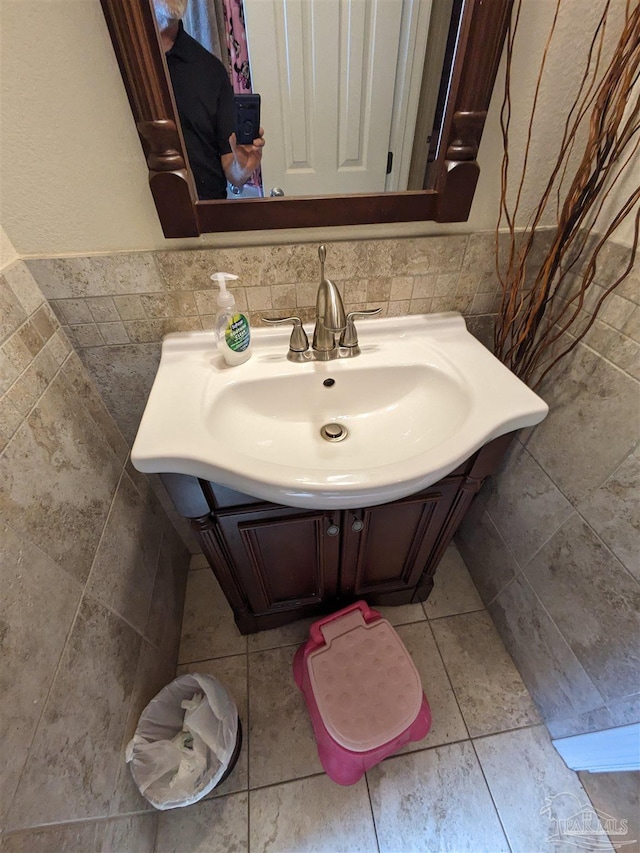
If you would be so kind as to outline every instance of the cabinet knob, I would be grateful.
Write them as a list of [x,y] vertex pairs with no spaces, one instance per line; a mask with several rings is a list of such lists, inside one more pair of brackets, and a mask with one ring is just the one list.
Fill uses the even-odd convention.
[[353,522],[352,527],[352,531],[358,533],[362,531],[364,527],[364,523],[360,520],[356,518]]
[[326,533],[330,536],[335,536],[339,534],[340,530],[339,526],[334,523],[331,523],[328,528]]

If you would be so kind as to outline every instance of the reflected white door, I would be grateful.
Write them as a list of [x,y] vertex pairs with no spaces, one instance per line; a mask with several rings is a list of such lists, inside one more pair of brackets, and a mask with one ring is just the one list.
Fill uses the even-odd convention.
[[266,196],[273,187],[281,187],[287,196],[384,192],[403,0],[244,0],[253,89],[261,95],[261,120],[266,139],[262,169]]

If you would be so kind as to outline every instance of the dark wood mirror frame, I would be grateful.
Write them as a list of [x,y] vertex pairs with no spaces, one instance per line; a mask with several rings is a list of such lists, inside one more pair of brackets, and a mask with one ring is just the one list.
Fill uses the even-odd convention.
[[196,237],[203,233],[419,221],[460,222],[468,218],[480,171],[476,158],[512,7],[513,0],[465,0],[459,24],[455,54],[445,85],[448,91],[435,158],[428,165],[422,191],[335,196],[264,198],[227,201],[199,201],[188,168],[188,162],[164,58],[149,0],[101,0],[130,104],[148,164],[150,185],[165,238]]

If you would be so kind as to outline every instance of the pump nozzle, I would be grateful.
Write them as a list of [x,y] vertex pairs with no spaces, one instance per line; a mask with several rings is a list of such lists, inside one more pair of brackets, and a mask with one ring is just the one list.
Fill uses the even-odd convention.
[[227,280],[237,280],[239,276],[225,272],[216,272],[210,276],[212,281],[216,281],[219,287],[219,293],[217,301],[217,304],[222,307],[232,307],[235,303],[235,299],[232,293],[228,292],[226,284]]

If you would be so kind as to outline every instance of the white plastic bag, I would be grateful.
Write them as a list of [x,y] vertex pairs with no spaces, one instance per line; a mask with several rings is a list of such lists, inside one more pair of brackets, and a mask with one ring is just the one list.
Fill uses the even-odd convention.
[[221,683],[211,675],[187,674],[179,677],[164,688],[146,707],[142,713],[134,736],[127,746],[125,756],[138,789],[153,806],[161,810],[190,805],[198,801],[212,790],[226,771],[234,753],[238,732],[238,715],[235,703]]

